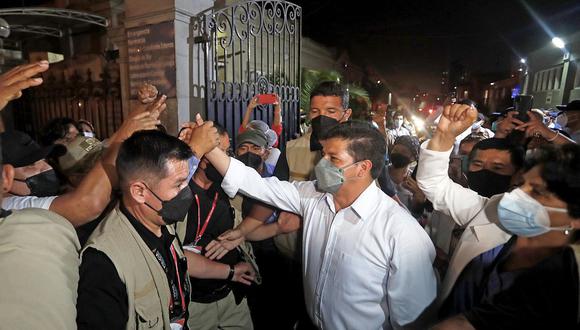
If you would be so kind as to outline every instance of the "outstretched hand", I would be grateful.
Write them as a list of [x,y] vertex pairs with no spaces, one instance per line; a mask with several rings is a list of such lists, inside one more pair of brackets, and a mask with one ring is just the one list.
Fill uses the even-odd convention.
[[232,229],[228,230],[220,235],[217,240],[211,241],[206,247],[206,252],[205,256],[212,260],[219,260],[224,256],[230,251],[234,249],[245,241],[245,237],[242,232],[238,229]]
[[34,86],[42,85],[43,79],[39,77],[33,79],[33,77],[42,72],[46,71],[49,67],[48,61],[40,61],[35,63],[17,66],[10,70],[0,76],[0,111],[7,105],[7,103],[22,96],[22,90]]

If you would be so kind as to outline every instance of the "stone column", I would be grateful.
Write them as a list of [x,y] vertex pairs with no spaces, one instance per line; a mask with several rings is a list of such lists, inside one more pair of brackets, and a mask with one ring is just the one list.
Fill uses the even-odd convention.
[[[160,92],[168,94],[167,109],[161,119],[170,134],[176,134],[181,123],[191,120],[193,114],[202,110],[193,100],[201,95],[196,92],[195,85],[202,83],[195,78],[204,76],[197,71],[204,66],[197,66],[198,58],[193,55],[192,21],[192,17],[213,6],[213,0],[159,0],[155,1],[125,0],[125,20],[124,25],[127,42],[126,54],[120,51],[121,58],[125,54],[128,59],[125,71],[121,69],[122,86],[129,88],[128,96],[123,95],[124,105],[136,104],[135,87],[140,80],[147,81],[157,85],[171,86],[171,88],[160,88]],[[163,59],[155,58],[157,49],[173,49],[172,56],[164,53]],[[166,68],[174,64],[175,75]]]

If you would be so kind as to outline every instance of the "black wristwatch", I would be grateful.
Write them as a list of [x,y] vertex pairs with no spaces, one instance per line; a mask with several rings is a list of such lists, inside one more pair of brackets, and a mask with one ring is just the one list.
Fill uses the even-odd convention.
[[227,281],[231,281],[233,279],[235,272],[235,267],[233,265],[229,265],[230,268],[229,271],[228,277],[226,279]]

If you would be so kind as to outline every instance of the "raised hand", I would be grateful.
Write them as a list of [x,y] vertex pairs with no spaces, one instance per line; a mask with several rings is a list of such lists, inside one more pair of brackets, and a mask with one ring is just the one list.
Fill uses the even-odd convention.
[[471,105],[458,104],[446,105],[441,116],[435,133],[427,145],[427,149],[438,151],[448,151],[453,147],[456,137],[471,127],[477,118],[478,111]]
[[17,66],[10,70],[0,76],[0,111],[7,105],[7,103],[22,96],[22,90],[34,86],[42,85],[43,79],[39,77],[33,78],[36,75],[47,70],[49,67],[48,61],[41,61],[35,63]]
[[212,240],[206,247],[206,252],[205,256],[212,260],[219,260],[224,256],[230,251],[234,249],[245,241],[245,238],[241,230],[237,229],[228,230],[220,235],[217,240]]
[[554,138],[558,133],[553,131],[549,128],[538,118],[536,114],[529,111],[528,112],[529,121],[524,123],[518,120],[519,125],[514,128],[517,130],[524,131],[526,137],[542,137],[547,140]]
[[255,277],[255,272],[252,266],[248,263],[244,262],[240,262],[234,266],[234,277],[233,275],[232,281],[241,283],[247,285],[251,285],[252,281],[254,281]]
[[198,113],[196,117],[195,125],[191,125],[191,132],[190,138],[188,144],[198,159],[202,159],[203,155],[212,150],[219,145],[220,139],[217,129],[213,126],[213,122],[209,121],[204,121]]
[[121,126],[115,134],[115,139],[123,141],[131,136],[135,132],[142,130],[153,130],[157,128],[156,125],[160,124],[160,121],[156,118],[159,116],[153,116],[149,111],[134,114],[129,118],[125,120]]
[[158,119],[161,113],[165,110],[167,106],[165,102],[167,98],[167,95],[163,95],[156,100],[158,101],[148,104],[145,110],[146,112],[150,112],[151,117],[157,119]]
[[445,106],[444,110],[437,127],[437,132],[446,136],[455,138],[469,128],[470,128],[477,118],[478,111],[473,106],[455,103],[455,104]]
[[138,96],[137,94],[139,101],[143,104],[149,104],[155,101],[156,97],[157,99],[158,92],[157,88],[153,85],[148,83],[143,83],[140,87],[138,91]]
[[254,96],[250,101],[247,108],[249,109],[247,110],[253,110],[258,104],[258,97],[256,96]]
[[519,112],[515,111],[511,111],[507,113],[506,117],[499,121],[497,127],[495,137],[500,138],[504,138],[514,129],[518,126],[523,124],[525,123],[521,121],[514,117]]

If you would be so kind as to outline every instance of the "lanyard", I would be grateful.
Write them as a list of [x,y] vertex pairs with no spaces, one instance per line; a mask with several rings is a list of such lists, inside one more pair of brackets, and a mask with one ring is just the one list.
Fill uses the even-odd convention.
[[[176,274],[178,285],[179,294],[181,299],[182,307],[182,311],[185,312],[185,305],[186,307],[184,295],[182,288],[180,277],[179,268],[177,260],[178,260],[174,247],[171,245],[170,249],[173,257]],[[170,295],[170,306],[173,306],[173,295]]]
[[[168,278],[170,293],[169,308],[171,313],[174,308],[174,298],[181,298],[182,306],[182,312],[185,312],[185,305],[184,294],[182,289],[180,277],[178,264],[177,260],[178,260],[173,244],[170,247],[172,258],[174,262],[175,269],[178,285],[176,289],[173,280],[169,278],[170,273],[169,272],[168,266],[160,252],[157,249],[154,253],[165,273]],[[179,295],[179,297],[176,296]]]
[[203,225],[203,227],[201,227],[201,210],[199,198],[197,194],[195,196],[196,201],[197,205],[197,223],[196,234],[195,239],[193,245],[196,246],[202,237],[205,232],[213,214],[214,210],[215,210],[218,199],[218,194],[216,191],[214,198],[211,209],[210,210],[207,216]]

